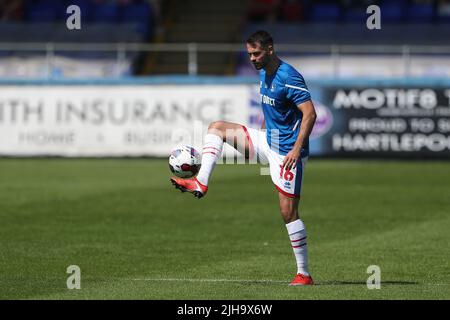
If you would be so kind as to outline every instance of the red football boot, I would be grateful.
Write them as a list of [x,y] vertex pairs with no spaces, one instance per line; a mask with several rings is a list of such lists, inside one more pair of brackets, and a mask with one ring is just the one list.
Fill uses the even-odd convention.
[[201,198],[206,195],[208,188],[209,187],[202,185],[195,177],[193,178],[185,179],[173,177],[170,180],[175,187],[183,192],[187,192],[191,193],[196,197],[200,199]]
[[297,274],[290,284],[288,285],[292,286],[307,285],[312,285],[314,284],[313,280],[311,276],[307,276],[302,274]]

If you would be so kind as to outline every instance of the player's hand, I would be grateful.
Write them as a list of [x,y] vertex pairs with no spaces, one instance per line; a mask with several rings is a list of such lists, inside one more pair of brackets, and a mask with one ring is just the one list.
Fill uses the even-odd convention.
[[294,169],[296,166],[297,162],[300,157],[300,151],[302,150],[296,150],[298,149],[294,148],[285,156],[283,163],[283,168],[285,168],[287,170]]

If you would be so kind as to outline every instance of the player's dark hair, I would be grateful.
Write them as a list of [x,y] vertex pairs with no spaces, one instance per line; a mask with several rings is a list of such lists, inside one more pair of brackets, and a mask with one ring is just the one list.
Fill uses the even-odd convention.
[[248,44],[253,45],[257,43],[261,43],[260,44],[263,48],[267,48],[270,45],[274,46],[273,45],[273,38],[267,31],[261,30],[258,31],[250,35],[247,41]]

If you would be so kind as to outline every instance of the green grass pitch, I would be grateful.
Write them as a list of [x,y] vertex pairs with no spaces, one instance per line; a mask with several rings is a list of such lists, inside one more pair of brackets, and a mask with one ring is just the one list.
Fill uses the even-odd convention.
[[[285,227],[279,214],[277,194],[268,176],[261,176],[258,165],[218,165],[211,180],[209,194],[199,201],[189,194],[182,194],[169,183],[170,174],[166,160],[134,159],[87,160],[47,159],[1,159],[0,167],[0,299],[450,299],[450,162],[434,162],[310,160],[307,165],[300,212],[308,233],[310,268],[317,285],[310,287],[291,287],[287,285],[296,272],[295,261]],[[69,290],[66,286],[68,265],[78,265],[81,269],[81,290]],[[381,289],[368,290],[366,284],[370,264],[381,267]]]

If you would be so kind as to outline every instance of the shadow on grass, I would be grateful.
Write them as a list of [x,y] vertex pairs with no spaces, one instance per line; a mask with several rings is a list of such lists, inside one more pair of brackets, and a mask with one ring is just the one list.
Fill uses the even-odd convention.
[[[367,284],[366,282],[362,281],[319,281],[321,282],[316,282],[315,285],[325,285],[329,286],[338,285],[362,285],[366,286]],[[381,281],[380,284],[383,285],[418,285],[419,283],[420,282],[404,281]]]

